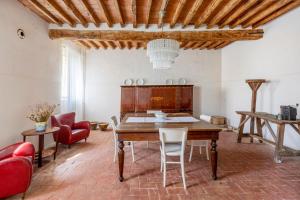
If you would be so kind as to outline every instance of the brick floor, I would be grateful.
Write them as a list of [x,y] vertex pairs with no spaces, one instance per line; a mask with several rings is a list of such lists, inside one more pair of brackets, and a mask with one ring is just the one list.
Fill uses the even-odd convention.
[[[162,187],[162,175],[160,171],[160,155],[158,143],[151,143],[148,150],[145,142],[136,143],[136,162],[132,164],[130,149],[125,147],[125,167],[124,172],[125,182],[121,183],[118,180],[118,164],[113,162],[113,138],[110,131],[102,132],[96,131],[91,133],[87,143],[81,142],[74,145],[69,149],[61,145],[56,161],[49,161],[40,169],[35,168],[31,186],[25,199],[50,200],[68,199],[72,200],[101,199],[147,199],[151,200],[164,199],[250,199],[273,199],[300,199],[300,158],[285,158],[282,164],[273,164],[273,147],[258,143],[250,144],[246,141],[242,144],[236,144],[236,134],[228,132],[221,133],[218,143],[219,161],[217,181],[213,181],[210,176],[210,165],[204,154],[200,155],[198,149],[194,147],[193,159],[191,163],[188,162],[189,148],[186,149],[186,177],[188,188],[186,192],[183,188],[178,165],[170,166],[167,171],[167,188]],[[19,194],[9,199],[21,199]]]

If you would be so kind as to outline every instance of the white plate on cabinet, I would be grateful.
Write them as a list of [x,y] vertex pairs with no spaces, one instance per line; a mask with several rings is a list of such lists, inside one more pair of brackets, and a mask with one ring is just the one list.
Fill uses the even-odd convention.
[[173,80],[171,79],[167,79],[166,81],[166,85],[173,85]]
[[125,79],[124,81],[124,85],[128,85],[129,86],[133,84],[133,80],[131,79]]
[[185,85],[186,83],[186,79],[182,78],[181,77],[178,81],[179,84],[181,85]]
[[140,78],[142,79],[137,79],[136,81],[136,85],[144,85],[144,79]]

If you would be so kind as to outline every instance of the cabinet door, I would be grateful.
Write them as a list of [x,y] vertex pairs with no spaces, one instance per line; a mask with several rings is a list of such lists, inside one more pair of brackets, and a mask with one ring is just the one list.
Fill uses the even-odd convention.
[[121,90],[121,113],[135,112],[135,87],[122,87]]
[[193,87],[182,87],[178,88],[179,93],[178,96],[179,99],[177,101],[180,105],[179,107],[181,112],[192,112],[193,108]]
[[152,90],[151,87],[136,87],[136,97],[135,108],[135,112],[145,112],[150,109],[151,109],[151,103],[150,98],[151,100],[151,94]]
[[151,109],[155,109],[172,112],[176,107],[176,88],[174,87],[154,87],[153,89],[152,87],[151,104]]

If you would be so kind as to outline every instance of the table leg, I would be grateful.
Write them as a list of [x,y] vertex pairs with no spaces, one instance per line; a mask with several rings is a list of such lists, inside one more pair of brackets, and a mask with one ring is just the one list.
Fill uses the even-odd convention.
[[123,182],[124,178],[123,176],[124,160],[124,152],[123,147],[124,149],[124,143],[123,141],[119,141],[118,147],[119,147],[118,155],[119,171],[119,181],[122,182]]
[[[257,134],[261,137],[263,137],[262,130],[262,123],[260,118],[256,118],[257,132]],[[260,140],[258,141],[261,143],[264,141]]]
[[58,148],[58,141],[57,139],[56,143],[54,155],[54,161],[56,158],[56,156]]
[[[243,136],[244,124],[240,126],[238,131],[239,131],[237,142],[240,143],[241,143],[241,141]],[[240,124],[243,123],[244,119],[245,121],[246,115],[241,114],[243,115],[241,115]]]
[[218,156],[217,147],[216,140],[212,140],[211,143],[211,161],[212,173],[212,177],[215,181],[217,178],[217,164]]
[[251,137],[254,133],[255,122],[255,118],[253,117],[251,117],[250,126],[250,143],[253,143],[253,137]]
[[42,134],[40,135],[39,136],[39,140],[38,155],[38,167],[42,167],[42,155],[44,147],[44,135]]
[[275,151],[274,160],[276,163],[282,163],[282,159],[280,154],[282,150],[283,146],[284,134],[285,128],[285,124],[278,124],[277,127],[277,139],[275,147]]
[[23,136],[23,142],[26,142],[26,136]]

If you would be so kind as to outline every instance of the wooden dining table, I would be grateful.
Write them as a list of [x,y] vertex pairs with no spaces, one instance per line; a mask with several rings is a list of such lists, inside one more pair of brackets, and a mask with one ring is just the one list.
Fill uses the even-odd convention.
[[[219,138],[219,133],[221,130],[220,128],[207,122],[202,120],[198,120],[194,122],[131,122],[127,122],[128,117],[154,117],[154,114],[138,113],[127,113],[124,117],[119,125],[116,130],[119,151],[118,152],[119,178],[120,183],[124,180],[123,174],[124,164],[124,141],[159,141],[159,128],[179,128],[188,127],[188,133],[187,140],[211,140],[210,156],[211,160],[211,164],[212,176],[213,180],[217,180],[217,162],[218,158],[217,147],[217,141]],[[191,114],[185,113],[171,113],[167,117],[185,117],[191,116]]]

